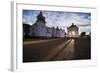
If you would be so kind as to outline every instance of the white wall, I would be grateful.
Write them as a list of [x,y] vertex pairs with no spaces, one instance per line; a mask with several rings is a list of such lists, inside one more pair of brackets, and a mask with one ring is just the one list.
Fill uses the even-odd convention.
[[[100,20],[99,22],[100,16],[100,2],[99,2],[100,0],[31,0],[35,2],[34,3],[36,2],[46,4],[44,3],[49,4],[59,4],[64,5],[62,4],[69,5],[84,6],[96,6],[98,10],[97,9],[98,13],[97,17],[98,19],[98,24],[94,24],[97,26],[95,27],[97,30],[98,31],[94,33],[95,35],[95,40],[94,42],[96,43],[96,47],[98,48],[96,48],[98,51],[97,56],[98,54],[98,63],[97,67],[89,67],[73,68],[69,68],[55,69],[39,70],[35,70],[31,73],[100,73],[99,70],[100,72],[100,45],[99,47],[100,43]],[[10,73],[9,69],[10,65],[10,46],[11,44],[10,45],[11,40],[10,37],[11,33],[10,28],[11,30],[10,19],[11,16],[10,11],[10,0],[0,0],[0,35],[1,33],[0,38],[0,73]],[[30,0],[25,0],[28,1]],[[25,72],[28,73],[30,72]]]

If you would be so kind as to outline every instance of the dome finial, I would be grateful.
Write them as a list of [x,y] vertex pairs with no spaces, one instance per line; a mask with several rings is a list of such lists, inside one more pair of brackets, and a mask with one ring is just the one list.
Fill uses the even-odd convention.
[[74,23],[71,24],[74,25]]

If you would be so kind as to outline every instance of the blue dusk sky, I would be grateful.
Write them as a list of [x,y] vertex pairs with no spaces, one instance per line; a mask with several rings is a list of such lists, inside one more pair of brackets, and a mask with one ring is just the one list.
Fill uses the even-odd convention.
[[[88,32],[86,33],[91,32],[91,13],[77,12],[64,12],[60,11],[62,12],[58,11],[42,11],[42,13],[45,18],[46,22],[46,26],[51,27],[53,27],[53,25],[56,29],[57,26],[62,29],[64,29],[67,33],[67,27],[69,27],[72,23],[76,24],[79,28],[79,32]],[[36,22],[37,16],[40,12],[41,11],[35,10],[23,10],[23,18],[22,16],[23,23],[26,23],[32,25]]]

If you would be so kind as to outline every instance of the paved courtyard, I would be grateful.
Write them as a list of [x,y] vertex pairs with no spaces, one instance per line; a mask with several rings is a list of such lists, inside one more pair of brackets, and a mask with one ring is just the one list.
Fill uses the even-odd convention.
[[90,43],[90,39],[71,39],[65,38],[61,39],[57,38],[59,39],[50,39],[38,40],[24,41],[23,44],[23,62],[32,62],[47,61],[56,61],[65,60],[69,60],[84,59],[90,59],[91,55],[90,57],[90,47],[91,49],[90,45],[91,47]]

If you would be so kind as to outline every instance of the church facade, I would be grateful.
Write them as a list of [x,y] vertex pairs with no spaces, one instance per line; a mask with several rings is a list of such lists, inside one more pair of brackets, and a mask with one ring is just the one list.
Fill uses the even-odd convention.
[[79,37],[79,29],[73,22],[72,25],[69,27],[67,27],[67,33],[68,35],[66,36],[71,37]]
[[61,29],[60,29],[57,27],[58,28],[52,27],[51,28],[46,26],[46,23],[45,18],[42,13],[41,11],[37,17],[37,20],[36,21],[32,26],[30,29],[29,35],[32,37],[48,37],[46,38],[53,37],[57,37],[61,38],[65,37],[65,31]]

